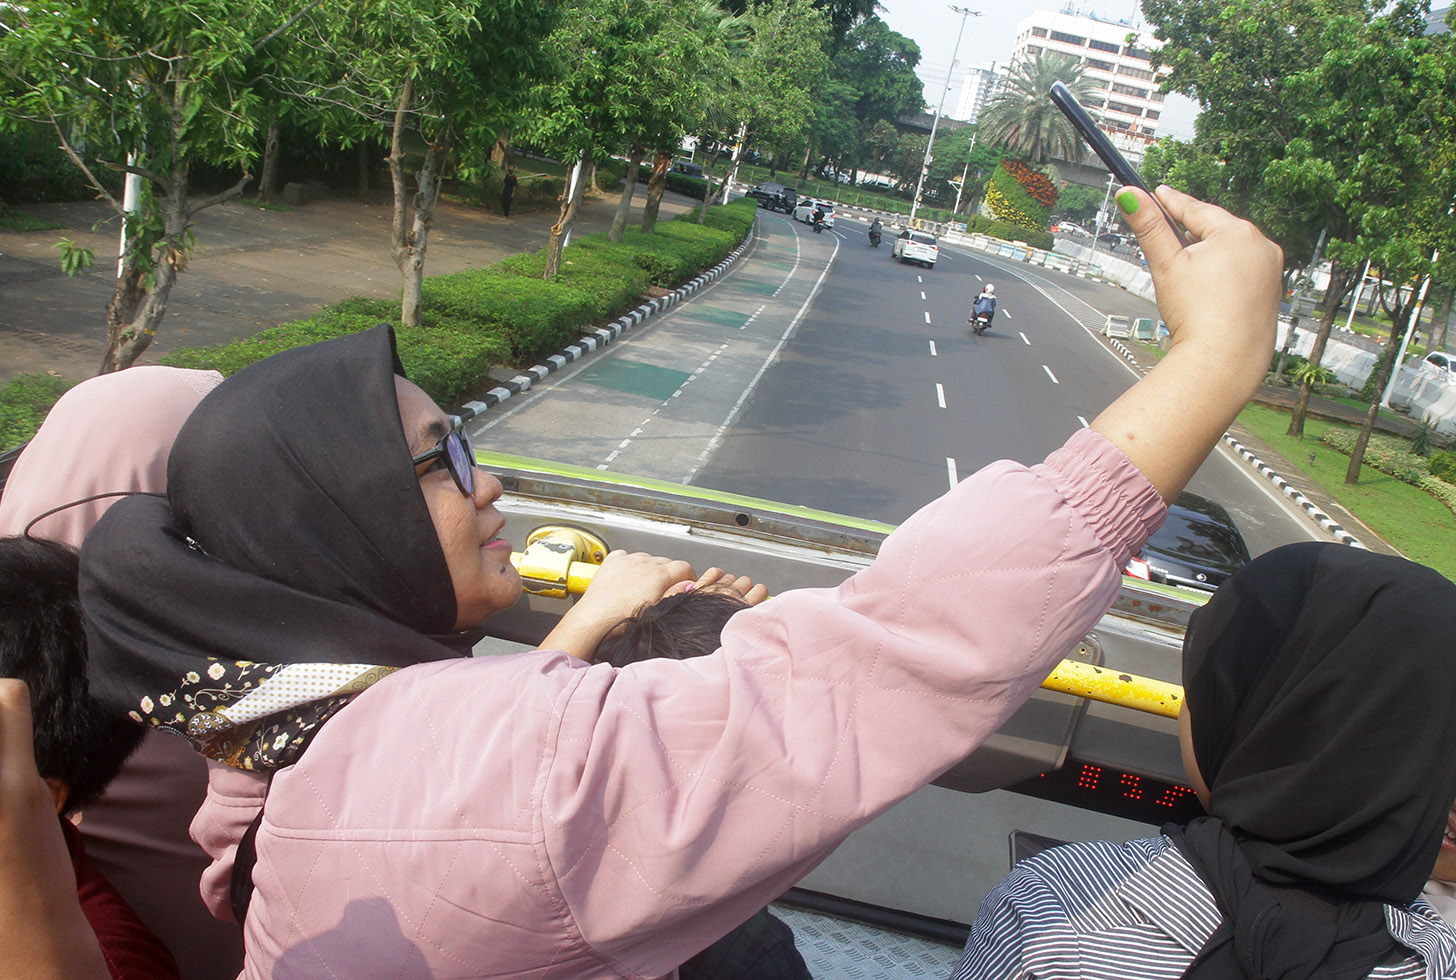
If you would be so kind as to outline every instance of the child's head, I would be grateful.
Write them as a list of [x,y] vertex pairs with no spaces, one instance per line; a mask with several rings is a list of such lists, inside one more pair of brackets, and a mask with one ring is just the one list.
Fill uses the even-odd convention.
[[1262,880],[1389,902],[1411,901],[1430,873],[1456,792],[1456,715],[1450,708],[1456,689],[1456,657],[1451,656],[1451,637],[1456,634],[1456,585],[1430,569],[1405,560],[1337,545],[1312,543],[1282,547],[1259,557],[1229,579],[1191,619],[1182,656],[1186,703],[1181,727],[1190,776],[1202,776],[1209,811],[1235,834]]
[[145,730],[124,718],[109,718],[88,694],[86,637],[77,586],[78,555],[60,544],[16,537],[0,539],[0,676],[23,680],[30,689],[37,768],[56,794],[58,811],[69,814],[97,798],[142,738]]
[[708,588],[701,588],[670,595],[641,609],[633,616],[622,621],[597,648],[592,662],[609,663],[620,668],[630,663],[653,658],[685,659],[710,654],[720,646],[722,630],[732,615],[750,605],[737,592]]

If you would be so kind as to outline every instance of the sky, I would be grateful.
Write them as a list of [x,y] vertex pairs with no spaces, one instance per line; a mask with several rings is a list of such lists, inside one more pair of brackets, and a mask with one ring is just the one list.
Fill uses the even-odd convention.
[[[1144,27],[1138,0],[1063,0],[961,0],[955,5],[982,12],[982,16],[967,16],[949,94],[945,98],[945,111],[954,112],[966,67],[994,61],[1004,65],[1009,60],[1018,23],[1036,9],[1061,10],[1070,5],[1083,13],[1097,15],[1101,20],[1128,20],[1135,28]],[[925,100],[931,111],[941,102],[962,19],[945,0],[881,0],[880,17],[894,30],[915,40],[921,49],[921,61],[916,71],[925,84]],[[1160,120],[1159,135],[1171,135],[1184,140],[1192,139],[1197,105],[1184,97],[1169,94]]]

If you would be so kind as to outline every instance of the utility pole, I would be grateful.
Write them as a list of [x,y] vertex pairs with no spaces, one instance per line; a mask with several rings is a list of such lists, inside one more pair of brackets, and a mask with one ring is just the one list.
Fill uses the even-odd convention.
[[963,34],[965,23],[968,16],[981,16],[981,12],[961,7],[950,5],[949,9],[960,14],[962,18],[947,77],[938,108],[934,117],[925,155],[912,202],[910,218],[912,223],[919,208],[921,195],[932,158],[933,145],[937,127],[951,83],[959,47]]
[[954,213],[959,213],[962,194],[969,167],[969,158],[974,152],[977,136],[973,133],[968,152],[968,158],[966,164],[963,168],[963,172],[960,183],[957,186],[957,195],[955,204],[953,210]]

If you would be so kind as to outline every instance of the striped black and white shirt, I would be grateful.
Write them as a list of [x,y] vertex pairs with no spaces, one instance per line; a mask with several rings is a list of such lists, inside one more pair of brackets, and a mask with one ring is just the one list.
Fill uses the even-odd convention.
[[[1000,980],[1006,978],[1105,980],[1177,980],[1222,920],[1213,896],[1187,859],[1164,837],[1118,844],[1103,842],[1078,843],[1052,849],[1020,863],[982,902],[954,980]],[[1369,975],[1374,980],[1431,980],[1456,977],[1456,932],[1429,906],[1419,899],[1409,907],[1386,906],[1386,922],[1391,935],[1418,955],[1399,963],[1380,966]]]

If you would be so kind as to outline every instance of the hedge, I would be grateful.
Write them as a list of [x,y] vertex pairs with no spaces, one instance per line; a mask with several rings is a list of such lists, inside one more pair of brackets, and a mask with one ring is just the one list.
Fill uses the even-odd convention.
[[1048,251],[1053,250],[1054,240],[1052,234],[1044,229],[1034,229],[1001,221],[981,215],[976,215],[969,218],[966,224],[968,233],[980,234],[1010,242],[1021,242],[1031,247]]
[[[1407,441],[1396,437],[1378,434],[1372,434],[1364,456],[1365,464],[1425,491],[1456,512],[1456,485],[1441,477],[1448,475],[1456,476],[1456,453],[1444,452],[1435,454],[1429,461],[1411,451]],[[1347,455],[1352,452],[1357,436],[1355,430],[1331,428],[1325,432],[1320,441]]]

